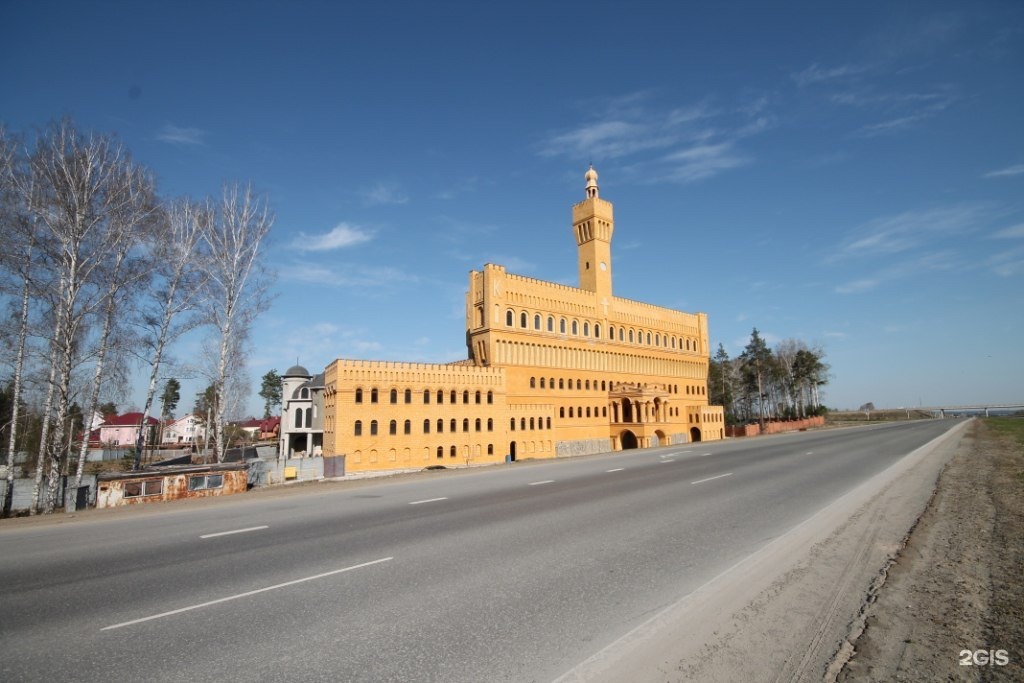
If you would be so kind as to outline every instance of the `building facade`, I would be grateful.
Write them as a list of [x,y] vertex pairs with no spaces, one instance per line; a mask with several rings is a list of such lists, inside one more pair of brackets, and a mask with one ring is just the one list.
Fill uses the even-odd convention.
[[573,207],[572,218],[578,256],[579,288],[511,274],[499,265],[488,264],[480,271],[470,271],[466,305],[468,359],[444,365],[338,359],[328,366],[323,376],[323,454],[345,455],[347,471],[391,469],[577,455],[724,438],[723,408],[707,404],[709,352],[707,317],[704,313],[686,313],[614,296],[611,242],[614,230],[613,205],[599,196],[598,175],[592,168],[585,175],[585,198]]
[[279,430],[280,438],[280,456],[285,458],[321,456],[323,451],[324,397],[324,373],[314,376],[302,365],[294,365],[282,375],[282,411]]

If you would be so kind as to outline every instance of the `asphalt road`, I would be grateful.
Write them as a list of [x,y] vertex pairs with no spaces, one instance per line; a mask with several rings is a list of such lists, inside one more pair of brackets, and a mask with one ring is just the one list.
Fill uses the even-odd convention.
[[525,463],[359,485],[327,483],[280,496],[238,496],[208,504],[175,503],[142,512],[90,517],[58,525],[0,524],[0,679],[6,681],[57,680],[110,680],[550,681],[782,534],[956,423],[947,419],[650,449],[575,459]]

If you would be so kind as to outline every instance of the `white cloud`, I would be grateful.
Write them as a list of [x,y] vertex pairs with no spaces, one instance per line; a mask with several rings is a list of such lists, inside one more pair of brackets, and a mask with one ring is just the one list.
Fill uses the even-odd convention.
[[186,127],[179,127],[169,123],[165,123],[157,132],[156,139],[165,142],[178,145],[201,145],[205,144],[205,140],[206,132],[198,128]]
[[801,72],[791,74],[791,78],[801,87],[813,84],[837,80],[855,76],[869,69],[866,65],[848,64],[830,68],[824,68],[815,62]]
[[342,222],[326,233],[318,235],[308,235],[300,232],[298,237],[293,241],[291,247],[299,251],[329,251],[352,246],[370,241],[373,237],[372,232]]
[[992,235],[993,238],[1000,239],[1009,239],[1024,238],[1024,222],[998,231]]
[[939,238],[969,234],[978,230],[981,224],[987,221],[992,208],[986,203],[966,203],[948,207],[905,212],[892,216],[877,218],[856,228],[840,248],[839,254],[845,256],[867,256],[903,252],[926,244]]
[[988,178],[1014,176],[1024,174],[1024,164],[1017,164],[1005,168],[989,172],[984,174],[984,177]]
[[871,290],[879,286],[882,280],[875,278],[864,278],[840,285],[835,288],[835,291],[840,294],[852,294],[859,293]]
[[409,197],[405,194],[397,183],[378,182],[372,186],[362,189],[361,194],[365,204],[371,206],[405,204],[409,201]]
[[989,259],[988,265],[995,274],[1004,277],[1011,277],[1020,274],[1024,274],[1024,248],[1016,248],[996,254]]

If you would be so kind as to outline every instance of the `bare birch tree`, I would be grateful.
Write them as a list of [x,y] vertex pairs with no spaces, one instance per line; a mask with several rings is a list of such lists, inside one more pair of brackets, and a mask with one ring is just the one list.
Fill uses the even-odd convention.
[[213,218],[210,207],[182,199],[167,206],[161,229],[151,236],[151,248],[156,271],[156,286],[150,289],[140,320],[143,330],[142,340],[150,373],[135,452],[134,465],[138,468],[145,443],[145,425],[151,411],[167,347],[180,337],[198,326],[203,320],[196,314],[207,280],[203,237],[210,228]]
[[49,382],[43,408],[42,435],[33,490],[31,512],[37,512],[44,473],[48,481],[43,512],[53,511],[61,464],[66,455],[66,434],[71,380],[78,346],[88,318],[102,299],[103,287],[96,282],[99,271],[112,252],[116,252],[115,230],[107,229],[135,214],[138,203],[149,200],[151,180],[132,163],[123,148],[110,137],[81,134],[70,121],[65,120],[51,126],[40,135],[28,160],[27,178],[17,186],[41,232],[40,244],[42,255],[50,269],[53,333],[49,341]]
[[217,462],[223,461],[225,453],[225,407],[233,401],[230,393],[232,374],[240,370],[244,360],[242,351],[253,321],[268,302],[268,289],[273,275],[264,267],[262,245],[274,221],[264,200],[254,194],[251,186],[227,185],[224,189],[213,220],[208,223],[202,235],[208,249],[207,266],[208,280],[203,305],[206,321],[213,325],[216,336],[216,348],[211,377],[216,396],[213,426],[216,435],[215,452]]

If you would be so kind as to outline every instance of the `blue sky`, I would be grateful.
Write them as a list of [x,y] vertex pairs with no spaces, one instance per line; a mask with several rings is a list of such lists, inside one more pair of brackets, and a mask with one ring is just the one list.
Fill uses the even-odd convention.
[[[70,114],[82,128],[118,133],[138,160],[153,169],[165,196],[217,194],[223,181],[252,181],[277,214],[268,260],[278,272],[275,300],[255,325],[250,373],[255,393],[261,374],[299,362],[316,371],[336,357],[444,362],[464,358],[464,297],[469,271],[491,261],[532,277],[577,284],[570,206],[583,197],[583,173],[591,161],[599,172],[602,196],[615,203],[615,294],[710,316],[711,343],[738,355],[755,325],[772,343],[790,337],[822,345],[833,371],[825,402],[834,407],[926,405],[1024,400],[1024,12],[1020,2],[607,3],[487,2],[65,2],[4,0],[0,7],[0,119],[18,131]],[[198,383],[185,382],[182,405],[188,408]],[[188,339],[175,352],[186,359],[199,343]]]

